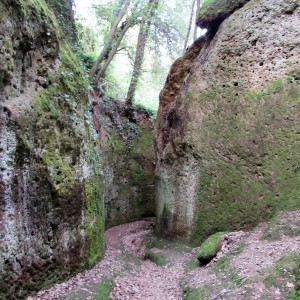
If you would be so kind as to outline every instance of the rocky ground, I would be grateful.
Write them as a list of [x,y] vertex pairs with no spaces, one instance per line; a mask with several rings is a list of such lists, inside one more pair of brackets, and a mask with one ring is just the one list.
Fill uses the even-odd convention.
[[180,244],[156,238],[153,233],[154,219],[148,219],[111,228],[106,233],[106,243],[107,247],[104,259],[95,267],[72,278],[67,282],[57,285],[46,291],[39,292],[37,296],[28,298],[27,300],[47,300],[53,299],[76,300],[83,299],[98,300],[113,299],[117,300],[160,299],[184,299],[188,300],[199,299],[290,299],[297,299],[294,293],[295,287],[295,268],[300,260],[300,211],[281,213],[270,222],[260,225],[250,232],[241,231],[227,234],[223,240],[222,249],[214,260],[204,267],[199,267],[196,257],[199,248],[193,248]]

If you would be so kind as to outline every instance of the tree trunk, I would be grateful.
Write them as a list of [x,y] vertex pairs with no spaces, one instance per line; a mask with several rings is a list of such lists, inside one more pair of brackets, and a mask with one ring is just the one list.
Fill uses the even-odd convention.
[[148,5],[149,9],[142,21],[140,25],[140,29],[139,32],[135,58],[133,72],[126,99],[126,104],[131,106],[133,99],[141,72],[144,58],[146,44],[151,24],[151,23],[159,2],[159,0],[149,0]]
[[127,22],[125,26],[123,28],[120,35],[117,40],[108,58],[105,63],[99,71],[98,72],[95,80],[97,83],[106,70],[110,63],[114,57],[123,38],[128,29],[132,26],[130,22]]
[[[201,4],[201,1],[200,0],[196,0],[196,21],[199,16]],[[195,21],[194,28],[194,42],[197,38],[197,31],[198,27]]]
[[97,60],[93,66],[90,73],[91,76],[95,75],[95,74],[99,68],[100,65],[103,60],[108,53],[110,48],[112,47],[112,43],[116,33],[119,24],[126,13],[127,11],[127,9],[130,3],[130,1],[126,1],[125,5],[124,6],[120,11],[110,31],[109,35],[105,44]]
[[183,52],[184,54],[185,52],[187,47],[188,41],[189,38],[192,25],[192,21],[194,13],[194,9],[195,3],[196,0],[193,0],[191,13],[190,16],[189,24],[187,33],[184,45]]

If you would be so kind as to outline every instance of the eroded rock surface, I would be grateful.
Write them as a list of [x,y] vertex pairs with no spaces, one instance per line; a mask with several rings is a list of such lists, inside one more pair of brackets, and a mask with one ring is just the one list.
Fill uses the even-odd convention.
[[97,130],[103,156],[103,171],[105,183],[104,194],[106,228],[121,224],[139,220],[144,217],[151,217],[155,216],[155,178],[154,174],[155,162],[155,154],[153,144],[153,134],[154,120],[150,113],[145,109],[136,107],[126,107],[123,102],[116,101],[110,98],[99,98],[95,97],[93,103],[93,115],[95,126]]
[[296,1],[290,0],[256,1],[252,0],[232,14],[220,24],[213,37],[210,33],[198,56],[194,59],[189,74],[176,90],[172,104],[162,96],[156,129],[156,143],[158,154],[156,173],[158,178],[157,191],[157,204],[158,232],[165,235],[195,242],[202,239],[215,232],[233,229],[248,228],[260,221],[268,218],[278,209],[286,208],[293,209],[300,206],[299,191],[299,156],[300,143],[299,132],[300,124],[299,111],[300,9]]
[[27,294],[50,285],[89,265],[95,264],[103,254],[104,216],[102,196],[103,192],[103,177],[101,173],[101,156],[93,146],[94,142],[91,128],[88,123],[89,115],[87,83],[76,56],[71,49],[54,14],[56,5],[72,14],[66,5],[68,1],[51,1],[52,9],[44,0],[30,1],[4,1],[0,4],[0,167],[0,299],[22,299]]

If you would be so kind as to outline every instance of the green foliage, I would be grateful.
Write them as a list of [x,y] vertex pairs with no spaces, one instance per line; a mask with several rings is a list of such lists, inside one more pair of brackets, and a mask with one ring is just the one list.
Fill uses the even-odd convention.
[[293,273],[295,277],[296,288],[294,293],[291,298],[294,300],[300,299],[300,259],[298,258],[297,262],[293,270]]
[[122,254],[119,258],[120,261],[124,262],[124,266],[126,270],[132,270],[141,265],[141,262],[137,257],[130,253],[124,253],[126,254]]
[[96,300],[109,300],[110,298],[110,294],[113,289],[115,283],[114,283],[113,279],[105,279],[97,288],[96,294],[93,299]]
[[185,267],[185,271],[188,272],[198,268],[199,266],[199,261],[196,259],[194,258],[190,260]]
[[136,141],[135,145],[134,146],[135,153],[139,155],[143,155],[147,157],[152,157],[154,152],[153,143],[153,134],[151,130],[151,128],[141,128],[139,133],[139,137]]
[[200,17],[204,16],[208,11],[210,6],[215,3],[218,3],[219,0],[204,0],[201,8],[199,14],[200,12]]
[[300,220],[289,220],[286,221],[285,224],[278,224],[279,218],[277,213],[271,220],[269,223],[267,228],[263,236],[264,239],[269,240],[279,240],[281,235],[294,236],[299,236],[300,234]]
[[202,286],[198,288],[187,288],[184,292],[184,300],[196,300],[205,299],[210,296],[210,291],[208,287],[206,286]]
[[[157,10],[157,14],[153,17],[143,63],[143,69],[136,92],[135,99],[137,104],[140,104],[156,112],[158,108],[158,103],[159,93],[166,79],[170,67],[173,60],[181,54],[188,25],[189,17],[183,18],[181,16],[189,16],[192,3],[192,0],[188,3],[177,0],[174,2],[160,1]],[[132,73],[132,67],[135,55],[138,32],[134,27],[139,25],[142,19],[149,18],[147,11],[147,2],[133,0],[131,3],[124,18],[127,22],[132,23],[132,29],[127,32],[120,45],[118,51],[105,74],[105,79],[113,85],[118,87],[118,94],[117,98],[125,98],[129,85]],[[88,27],[78,20],[77,25],[77,29],[79,37],[79,47],[83,53],[95,54],[99,55],[108,38],[109,32],[118,14],[125,4],[125,1],[110,1],[108,0],[94,5],[94,9],[98,24],[92,27]],[[117,97],[112,94],[108,93],[110,96]],[[120,32],[119,28],[116,35]]]
[[[293,252],[281,258],[272,269],[269,270],[267,275],[264,279],[264,284],[268,287],[273,286],[281,290],[281,291],[286,297],[286,299],[298,299],[297,297],[299,294],[299,272],[300,252]],[[286,286],[287,283],[296,283],[296,291],[291,291],[289,287]]]
[[213,258],[217,255],[221,248],[221,244],[223,236],[227,233],[225,232],[218,232],[207,238],[201,246],[198,253],[198,259],[200,262],[207,263]]
[[229,268],[230,262],[229,256],[224,256],[226,257],[223,257],[217,261],[213,268],[215,270],[225,270]]
[[153,262],[157,265],[160,266],[164,266],[168,264],[168,262],[166,258],[164,253],[156,253],[151,250],[147,250],[145,254],[144,259],[145,259],[149,260]]
[[124,141],[119,136],[112,134],[109,137],[109,146],[115,153],[116,154],[124,154],[126,150],[126,145]]
[[96,49],[97,39],[97,35],[94,29],[88,26],[84,25],[80,19],[76,19],[76,26],[78,42],[79,51],[80,53],[84,53],[88,55],[95,55]]
[[143,112],[147,115],[151,117],[155,118],[156,114],[156,110],[155,110],[150,107],[148,107],[140,103],[137,103],[134,107],[135,109],[141,112]]
[[40,99],[38,103],[39,109],[43,111],[48,112],[50,111],[50,105],[48,97],[44,96],[46,95],[42,95],[41,94]]
[[96,62],[97,58],[95,55],[85,53],[81,53],[80,55],[79,53],[79,57],[83,63],[85,68],[87,69],[85,70],[90,70],[95,62]]
[[20,0],[18,4],[22,14],[26,15],[30,13],[30,10],[34,9],[37,14],[38,18],[41,20],[44,16],[51,17],[52,21],[53,20],[55,19],[52,12],[51,11],[45,1],[46,0],[31,0],[23,1],[25,0]]

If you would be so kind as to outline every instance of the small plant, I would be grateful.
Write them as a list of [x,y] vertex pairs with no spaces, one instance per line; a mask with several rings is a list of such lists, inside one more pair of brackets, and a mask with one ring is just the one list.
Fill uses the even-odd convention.
[[195,300],[204,299],[209,296],[209,291],[208,287],[204,286],[197,288],[187,288],[184,292],[184,300]]
[[279,215],[275,215],[271,221],[269,223],[267,228],[265,232],[264,231],[263,239],[270,240],[279,240],[281,237],[281,235],[294,236],[299,236],[300,234],[300,222],[291,218],[287,218],[285,221],[286,224],[280,224],[280,220]]
[[217,261],[213,268],[215,270],[223,270],[228,268],[230,263],[230,259],[227,257],[223,257]]
[[293,273],[295,277],[296,284],[296,288],[294,294],[291,296],[292,300],[300,299],[300,258],[298,258],[298,261],[295,266],[293,270]]
[[199,267],[199,261],[196,259],[194,258],[190,260],[187,264],[185,268],[185,272],[186,271],[188,272],[193,270]]
[[[270,268],[268,275],[264,279],[264,284],[268,287],[273,286],[278,288],[287,295],[289,294],[289,298],[294,299],[300,299],[296,297],[300,295],[299,291],[300,263],[300,253],[296,252],[293,252],[281,258],[271,270]],[[291,291],[287,286],[289,282],[296,283],[296,291]]]
[[120,256],[120,261],[124,262],[124,266],[126,270],[132,270],[140,266],[140,260],[135,256],[129,253],[126,253]]
[[149,250],[145,253],[144,259],[147,259],[153,262],[157,265],[160,266],[164,266],[168,264],[168,261],[166,259],[164,254],[162,253],[154,253],[153,251]]
[[97,293],[94,298],[94,300],[108,300],[111,292],[113,290],[114,282],[112,279],[106,279],[98,286],[97,291]]
[[79,54],[79,57],[82,62],[83,62],[84,66],[87,70],[90,70],[96,61],[97,59],[98,58],[93,55],[84,53],[80,53],[82,54]]

